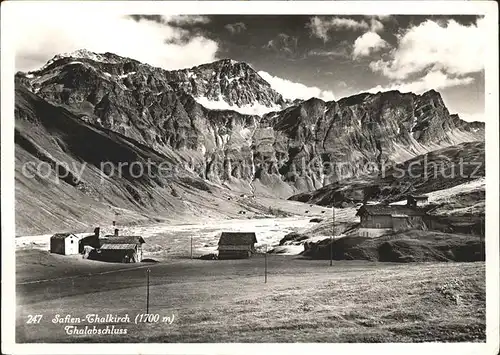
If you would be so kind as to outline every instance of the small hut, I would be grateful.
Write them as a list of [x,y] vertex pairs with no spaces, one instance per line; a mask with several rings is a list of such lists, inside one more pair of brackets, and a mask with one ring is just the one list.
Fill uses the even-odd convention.
[[254,246],[257,241],[256,236],[254,232],[223,232],[218,243],[219,259],[234,259],[249,258],[255,250],[255,246]]
[[71,233],[57,233],[52,236],[50,240],[50,252],[65,255],[74,255],[79,253],[79,238],[75,235]]

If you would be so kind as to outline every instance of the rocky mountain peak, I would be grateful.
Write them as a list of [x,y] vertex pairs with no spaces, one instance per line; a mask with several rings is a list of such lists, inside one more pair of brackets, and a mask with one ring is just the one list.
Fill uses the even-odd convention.
[[[239,62],[228,58],[186,69],[170,71],[168,75],[170,85],[176,89],[187,93],[198,99],[200,103],[209,108],[220,109],[232,109],[244,113],[261,113],[284,108],[289,104],[283,99],[282,95],[275,91],[268,82],[263,79],[251,66],[244,62]],[[260,109],[252,112],[252,107]]]
[[104,53],[98,53],[90,51],[86,49],[81,49],[71,52],[58,54],[48,61],[44,66],[39,69],[31,72],[41,72],[47,69],[62,65],[72,60],[79,60],[95,62],[101,63],[116,64],[126,62],[136,61],[132,59],[120,56],[113,53],[108,52]]
[[223,58],[213,62],[200,65],[198,66],[211,66],[215,67],[222,66],[233,66],[238,64],[242,64],[250,68],[250,67],[247,63],[234,60],[235,59],[227,58]]
[[90,51],[86,49],[80,49],[75,51],[67,53],[60,54],[55,56],[56,57],[67,57],[83,59],[88,59],[96,61],[105,62],[109,60],[107,57],[109,56],[109,53],[104,54],[100,54]]
[[[191,95],[197,102],[210,109],[217,109],[234,110],[241,113],[261,115],[266,112],[283,109],[291,104],[287,101],[247,63],[233,60],[227,58],[189,68],[170,71],[148,65],[135,60],[110,53],[96,53],[85,49],[81,49],[74,52],[59,54],[55,56],[39,69],[25,74],[20,73],[19,78],[24,77],[23,82],[35,92],[45,95],[49,93],[50,101],[60,101],[60,99],[54,100],[54,90],[75,89],[74,85],[67,86],[68,82],[79,81],[85,88],[89,82],[94,87],[99,86],[124,88],[128,90],[151,90],[156,94],[167,91],[174,91],[180,94]],[[91,92],[85,92],[84,96],[88,97]]]
[[421,95],[422,98],[426,100],[432,101],[432,103],[436,106],[445,106],[445,104],[442,97],[440,93],[433,89],[432,89],[425,92]]

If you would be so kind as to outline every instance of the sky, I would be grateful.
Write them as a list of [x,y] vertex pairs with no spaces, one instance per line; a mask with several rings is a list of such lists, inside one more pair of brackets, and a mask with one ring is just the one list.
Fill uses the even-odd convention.
[[25,13],[17,20],[16,43],[16,70],[27,71],[39,68],[55,55],[84,48],[98,53],[111,52],[139,60],[168,70],[186,68],[224,58],[247,62],[284,97],[291,99],[317,97],[328,101],[363,92],[394,90],[419,94],[431,89],[439,91],[451,113],[458,113],[462,119],[484,121],[484,58],[486,47],[485,22],[482,17],[466,15],[446,16],[387,15],[383,16],[317,15],[193,15],[189,16],[151,15],[116,15],[92,13],[92,21],[81,13],[63,14],[56,11],[48,16],[39,16],[35,13]]

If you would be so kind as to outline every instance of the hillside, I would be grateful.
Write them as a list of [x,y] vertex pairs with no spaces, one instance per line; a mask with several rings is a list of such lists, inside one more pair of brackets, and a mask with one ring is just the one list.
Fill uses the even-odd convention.
[[332,240],[325,239],[316,243],[308,243],[302,255],[315,259],[330,259],[330,248],[334,260],[366,260],[388,262],[457,261],[462,262],[485,261],[484,240],[477,236],[426,231],[413,230],[396,233],[374,238],[368,238],[356,236],[349,236]]
[[470,142],[448,147],[421,155],[389,168],[385,171],[376,172],[370,175],[348,179],[331,184],[312,192],[295,195],[290,198],[292,200],[316,204],[324,206],[331,205],[338,207],[343,207],[360,203],[367,201],[392,202],[403,200],[408,193],[425,194],[433,191],[451,188],[485,176],[485,149],[484,142]]
[[[202,179],[192,172],[182,168],[182,157],[174,151],[159,152],[124,135],[85,122],[66,109],[52,105],[19,85],[15,93],[15,143],[16,235],[49,233],[59,230],[79,231],[90,230],[97,224],[110,225],[114,219],[120,224],[149,223],[157,221],[216,217],[220,218],[237,217],[242,210],[250,212],[255,216],[266,216],[269,212],[269,207],[250,199],[241,198],[239,192],[232,191]],[[145,169],[144,174],[130,166]],[[176,168],[172,170],[164,170],[163,166]]]

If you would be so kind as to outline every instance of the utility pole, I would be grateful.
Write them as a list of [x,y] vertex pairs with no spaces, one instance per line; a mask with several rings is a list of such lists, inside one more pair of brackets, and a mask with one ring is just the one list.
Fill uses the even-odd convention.
[[265,283],[267,283],[267,245],[266,243],[265,250]]
[[335,232],[335,209],[333,204],[332,206],[332,233],[330,239],[330,266],[334,265],[333,264],[333,239]]
[[190,248],[190,258],[193,259],[193,238],[191,235]]
[[146,307],[146,314],[149,314],[149,282],[150,270],[148,267],[147,272],[147,290]]
[[483,235],[485,228],[483,226],[484,222],[485,224],[485,219],[483,218],[481,218],[480,223],[480,242],[483,242],[484,238],[485,239]]

